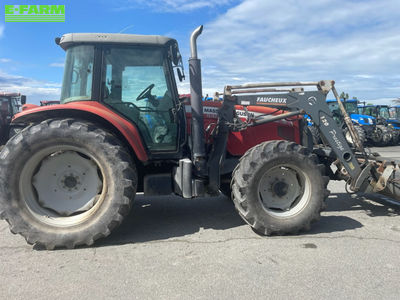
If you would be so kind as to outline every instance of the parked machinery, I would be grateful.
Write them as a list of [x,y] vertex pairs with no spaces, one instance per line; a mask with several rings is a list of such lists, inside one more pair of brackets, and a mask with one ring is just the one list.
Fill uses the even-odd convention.
[[393,106],[389,108],[390,120],[392,121],[396,121],[400,122],[400,105],[397,105]]
[[13,116],[21,110],[21,106],[26,103],[26,96],[19,93],[10,93],[0,92],[0,145],[3,145],[9,138],[9,136],[14,134],[14,128],[10,127],[10,124]]
[[392,106],[394,107],[389,107],[389,116],[388,123],[392,125],[394,129],[398,134],[398,136],[397,143],[394,144],[399,144],[400,140],[400,106]]
[[382,140],[378,143],[375,144],[379,146],[384,146],[392,144],[393,145],[397,145],[399,142],[400,133],[398,125],[394,122],[390,122],[389,105],[365,105],[360,105],[360,106],[364,114],[377,118],[376,119],[378,136],[382,136]]
[[[376,139],[376,133],[375,135],[376,127],[376,123],[375,118],[370,116],[364,115],[358,113],[357,104],[357,100],[346,100],[340,99],[343,103],[344,107],[349,115],[358,134],[362,143],[366,144],[367,141]],[[338,103],[335,99],[328,99],[327,102],[329,108],[333,114],[334,118],[342,128],[347,141],[351,144],[353,143],[349,130],[344,121],[344,117],[340,110]]]
[[61,103],[60,102],[59,100],[41,100],[40,102],[40,106],[56,105]]

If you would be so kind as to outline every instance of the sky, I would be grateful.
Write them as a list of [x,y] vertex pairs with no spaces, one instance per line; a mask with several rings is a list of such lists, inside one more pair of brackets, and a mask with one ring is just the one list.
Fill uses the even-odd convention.
[[[41,100],[54,100],[59,98],[63,73],[64,51],[54,43],[54,38],[70,32],[94,32],[165,35],[177,39],[184,60],[186,72],[189,55],[189,40],[192,29],[204,24],[204,30],[198,41],[198,54],[202,61],[203,94],[212,94],[216,91],[222,91],[225,85],[256,82],[336,80],[336,89],[364,101],[390,104],[391,100],[400,97],[400,9],[400,0],[369,1],[365,0],[309,0],[305,1],[245,0],[131,0],[46,1],[16,1],[8,0],[0,6],[0,91],[19,92],[26,94],[29,103],[37,103]],[[65,4],[65,23],[4,23],[4,4]],[[190,92],[188,75],[186,81],[178,86],[180,94]]]

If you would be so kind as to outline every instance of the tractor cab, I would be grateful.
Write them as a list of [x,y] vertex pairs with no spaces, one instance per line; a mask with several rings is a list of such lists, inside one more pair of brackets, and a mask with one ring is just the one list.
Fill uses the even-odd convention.
[[10,132],[10,124],[12,117],[16,114],[21,111],[21,106],[26,103],[26,96],[19,93],[0,93],[0,144],[3,144],[9,138]]
[[[375,123],[375,118],[369,115],[363,114],[362,110],[359,110],[358,104],[358,100],[352,99],[350,100],[342,101],[347,112],[351,118],[353,123],[363,126],[367,126],[374,125]],[[335,99],[329,99],[328,98],[327,103],[335,118],[336,117],[340,117],[341,115],[338,103]]]
[[178,124],[183,118],[178,117],[180,107],[174,73],[174,68],[178,68],[178,78],[182,78],[183,65],[176,40],[160,36],[149,36],[118,34],[76,33],[72,34],[66,34],[56,41],[66,52],[66,61],[61,96],[61,104],[86,101],[96,101],[104,105],[136,126],[149,153],[164,152],[177,152],[179,142],[181,133]]
[[400,132],[400,107],[398,106],[392,107],[386,106],[387,111],[389,115],[387,121],[394,129]]
[[385,105],[367,105],[363,106],[363,113],[370,116],[374,117],[377,119],[377,123],[385,125],[387,124],[387,121],[390,117],[389,110],[389,106]]
[[400,121],[400,106],[398,105],[396,106],[394,106],[390,108],[390,116],[392,120],[396,120]]

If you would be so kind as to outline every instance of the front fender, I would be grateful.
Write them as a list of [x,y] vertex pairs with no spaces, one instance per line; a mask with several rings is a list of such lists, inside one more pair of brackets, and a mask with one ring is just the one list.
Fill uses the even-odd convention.
[[77,118],[85,120],[94,121],[102,124],[106,126],[119,136],[123,137],[127,143],[132,149],[140,161],[144,162],[148,160],[148,156],[139,133],[135,125],[113,111],[106,106],[98,102],[92,101],[80,101],[57,105],[33,108],[20,112],[13,117],[12,123],[26,123],[39,122],[51,118]]

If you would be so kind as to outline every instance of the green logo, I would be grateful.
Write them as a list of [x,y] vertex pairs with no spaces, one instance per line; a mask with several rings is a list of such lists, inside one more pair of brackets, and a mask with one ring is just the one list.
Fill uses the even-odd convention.
[[5,22],[65,22],[65,5],[5,5]]

